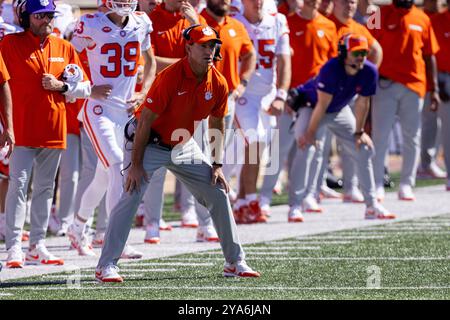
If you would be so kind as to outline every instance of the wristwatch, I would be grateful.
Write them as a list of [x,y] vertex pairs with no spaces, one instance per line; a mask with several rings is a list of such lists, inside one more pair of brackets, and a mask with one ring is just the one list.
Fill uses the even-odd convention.
[[242,79],[240,80],[240,84],[241,84],[245,87],[247,87],[248,83],[248,80],[244,79]]

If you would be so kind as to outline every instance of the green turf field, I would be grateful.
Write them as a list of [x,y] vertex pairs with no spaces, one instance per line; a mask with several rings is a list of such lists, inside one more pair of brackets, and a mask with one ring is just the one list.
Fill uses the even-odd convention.
[[93,279],[93,269],[81,270],[79,282],[76,273],[49,275],[41,277],[7,281],[0,284],[0,299],[190,299],[244,299],[248,300],[271,299],[450,299],[450,214],[429,218],[425,218],[363,228],[329,233],[299,238],[293,238],[245,246],[248,263],[263,274],[260,279],[227,279],[222,277],[223,258],[219,250],[176,256],[162,259],[123,263],[119,266],[126,281],[122,284],[97,284]]

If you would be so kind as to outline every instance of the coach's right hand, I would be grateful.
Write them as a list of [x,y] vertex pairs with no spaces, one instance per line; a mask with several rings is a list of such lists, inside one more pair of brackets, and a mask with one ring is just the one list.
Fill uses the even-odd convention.
[[300,149],[305,149],[307,145],[311,145],[315,143],[315,133],[313,133],[308,130],[309,131],[306,131],[304,135],[300,136],[297,141],[297,144]]
[[131,165],[127,174],[127,177],[126,182],[124,187],[125,191],[125,192],[129,192],[131,195],[134,190],[137,190],[137,192],[140,192],[140,188],[142,183],[142,179],[144,179],[144,181],[148,183],[149,179],[147,173],[144,169],[143,166],[139,166]]
[[91,93],[90,97],[94,99],[107,99],[111,94],[112,90],[112,86],[108,84],[104,85],[94,85],[91,90]]

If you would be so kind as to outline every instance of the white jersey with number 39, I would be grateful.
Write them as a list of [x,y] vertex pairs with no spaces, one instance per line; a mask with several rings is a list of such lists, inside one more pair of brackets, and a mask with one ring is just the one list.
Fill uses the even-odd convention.
[[256,69],[249,82],[245,91],[252,94],[261,95],[273,94],[276,89],[277,70],[276,65],[277,55],[290,55],[289,32],[287,21],[284,15],[280,14],[271,14],[265,13],[262,20],[259,24],[251,24],[244,16],[239,14],[234,17],[243,23],[253,43],[257,56],[257,64]]
[[138,67],[138,63],[141,56],[141,52],[146,51],[151,47],[150,40],[150,34],[152,30],[152,25],[150,20],[146,14],[141,12],[135,12],[129,15],[125,28],[117,27],[104,13],[88,14],[81,17],[74,34],[72,42],[77,51],[81,52],[86,48],[91,75],[91,79],[94,85],[104,85],[108,84],[112,86],[112,91],[108,101],[108,105],[122,109],[127,108],[126,101],[130,99],[135,89]]

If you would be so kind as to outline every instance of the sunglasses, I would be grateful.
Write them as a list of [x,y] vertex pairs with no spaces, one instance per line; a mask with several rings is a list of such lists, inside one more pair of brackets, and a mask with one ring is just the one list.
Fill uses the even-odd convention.
[[356,58],[357,57],[361,56],[362,57],[366,57],[368,55],[368,51],[366,50],[358,50],[356,51],[352,51],[352,56]]
[[48,13],[41,13],[33,14],[33,17],[36,19],[41,20],[47,18],[50,20],[51,20],[55,18],[55,13],[51,12],[46,12]]

